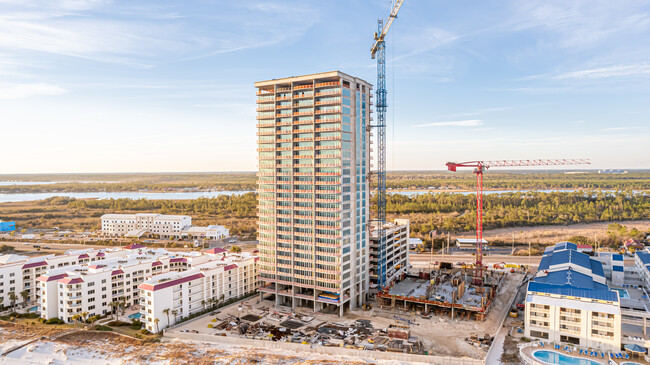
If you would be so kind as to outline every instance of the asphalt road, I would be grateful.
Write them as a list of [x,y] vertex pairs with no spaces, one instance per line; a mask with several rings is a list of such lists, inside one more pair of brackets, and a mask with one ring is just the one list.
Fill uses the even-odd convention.
[[[441,261],[454,263],[459,262],[471,263],[475,262],[475,257],[472,255],[439,255],[437,254],[431,255],[427,253],[419,254],[411,252],[409,258],[411,264],[415,267],[424,267],[428,266],[430,262],[435,261],[441,262]],[[492,255],[483,256],[483,263],[489,265],[502,262],[515,264],[526,265],[530,264],[534,266],[538,265],[541,259],[541,256],[530,256],[530,262],[528,256],[493,255]]]

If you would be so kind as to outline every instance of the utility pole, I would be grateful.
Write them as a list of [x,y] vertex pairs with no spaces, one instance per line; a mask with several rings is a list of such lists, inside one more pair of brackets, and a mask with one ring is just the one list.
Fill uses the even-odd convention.
[[529,244],[528,257],[529,255],[528,266],[530,270],[531,262],[531,244],[530,240],[528,246]]
[[514,246],[515,238],[515,234],[513,231],[512,238],[512,246],[511,255],[514,254]]

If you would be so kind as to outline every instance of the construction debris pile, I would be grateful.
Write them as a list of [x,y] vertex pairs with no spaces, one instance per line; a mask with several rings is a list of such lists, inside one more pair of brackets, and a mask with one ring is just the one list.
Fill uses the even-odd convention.
[[381,308],[389,307],[393,309],[403,309],[427,316],[433,313],[434,315],[446,314],[453,318],[458,317],[472,318],[483,321],[496,294],[497,289],[504,277],[504,273],[493,271],[487,272],[483,279],[484,285],[476,285],[472,283],[472,278],[465,269],[433,269],[430,274],[426,273],[419,278],[409,277],[378,293],[377,297]]
[[342,322],[315,322],[314,317],[273,311],[263,308],[264,314],[260,316],[258,315],[248,314],[239,318],[231,316],[221,320],[215,319],[212,328],[218,336],[239,335],[249,339],[290,342],[313,346],[320,346],[343,347],[351,349],[385,351],[418,354],[427,354],[420,339],[411,336],[409,326],[397,323],[385,328],[375,328],[370,320],[361,319]]

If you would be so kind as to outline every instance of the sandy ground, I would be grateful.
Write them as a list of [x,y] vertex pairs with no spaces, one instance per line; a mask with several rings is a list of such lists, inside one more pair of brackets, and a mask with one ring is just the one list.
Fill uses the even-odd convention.
[[606,237],[607,227],[613,223],[618,223],[625,226],[629,229],[636,228],[642,231],[650,231],[650,220],[639,220],[637,221],[619,221],[588,223],[583,223],[567,225],[553,225],[530,227],[514,227],[489,230],[483,231],[483,236],[486,240],[491,241],[500,240],[506,242],[512,242],[514,233],[514,238],[517,243],[557,243],[568,239],[573,236],[578,235],[584,236],[591,240],[596,236],[597,239]]
[[[55,340],[47,339],[37,341],[13,352],[0,359],[0,365],[62,364],[110,365],[135,364],[152,364],[156,365],[179,364],[289,364],[365,364],[365,360],[341,356],[335,356],[287,351],[277,351],[236,346],[177,341],[158,343],[144,343],[138,340],[122,337],[109,332],[100,332],[81,331],[64,335]],[[3,351],[34,336],[38,337],[43,333],[56,334],[55,330],[42,331],[37,327],[0,323],[0,341]],[[399,362],[372,361],[379,364],[399,364]]]

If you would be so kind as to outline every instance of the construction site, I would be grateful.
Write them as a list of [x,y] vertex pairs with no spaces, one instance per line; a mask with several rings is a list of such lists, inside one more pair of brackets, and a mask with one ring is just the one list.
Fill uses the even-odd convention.
[[505,275],[502,271],[491,271],[485,275],[484,281],[480,284],[473,284],[472,275],[468,276],[468,269],[457,268],[451,269],[434,269],[431,274],[425,273],[420,274],[421,279],[408,278],[396,284],[377,293],[378,305],[383,308],[393,308],[400,307],[427,316],[431,314],[448,316],[452,319],[457,318],[471,319],[479,321],[484,321]]
[[472,284],[468,269],[455,268],[451,269],[435,270],[431,278],[421,278],[408,277],[385,291],[379,292],[365,309],[354,309],[347,311],[344,317],[299,307],[294,309],[283,306],[276,306],[274,301],[253,298],[218,310],[165,331],[165,337],[180,333],[207,335],[215,341],[222,341],[224,337],[280,343],[302,344],[307,348],[331,347],[359,350],[402,353],[407,354],[457,356],[475,359],[484,359],[501,322],[507,313],[523,275],[519,272],[493,271],[486,273],[485,285],[479,288]]

